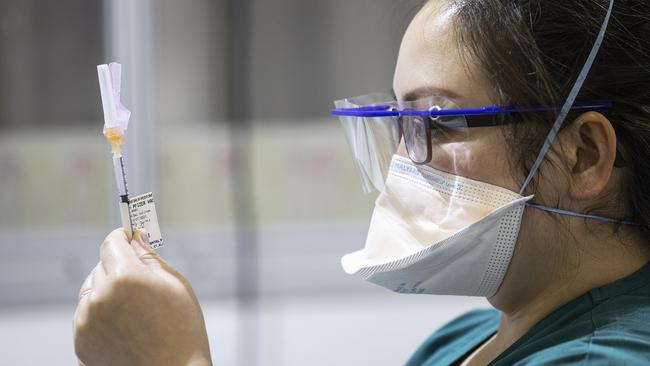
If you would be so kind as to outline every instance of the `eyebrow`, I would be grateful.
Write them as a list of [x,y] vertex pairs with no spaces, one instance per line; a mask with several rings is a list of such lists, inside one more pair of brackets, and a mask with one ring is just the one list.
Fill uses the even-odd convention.
[[405,101],[413,101],[424,98],[434,96],[444,96],[450,99],[461,99],[462,97],[456,93],[447,89],[428,86],[414,89],[404,94],[403,99]]

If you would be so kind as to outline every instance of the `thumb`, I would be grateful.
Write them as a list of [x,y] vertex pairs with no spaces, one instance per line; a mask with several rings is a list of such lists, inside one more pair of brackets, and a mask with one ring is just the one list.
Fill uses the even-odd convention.
[[136,254],[141,262],[148,266],[153,266],[160,267],[161,263],[161,259],[157,253],[150,247],[148,238],[150,238],[146,230],[142,229],[138,229],[134,234],[132,239],[131,244]]

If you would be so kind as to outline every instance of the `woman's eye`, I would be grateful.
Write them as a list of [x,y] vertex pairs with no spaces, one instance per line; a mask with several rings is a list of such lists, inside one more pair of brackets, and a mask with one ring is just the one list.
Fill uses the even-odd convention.
[[433,134],[440,135],[446,135],[450,134],[454,132],[453,129],[446,126],[442,123],[436,119],[430,118],[429,125],[431,126],[432,130],[432,136]]
[[454,125],[452,120],[444,120],[441,118],[439,119],[431,119],[430,123],[431,129],[431,137],[434,142],[441,143],[455,141],[459,141],[463,140],[465,135],[467,131],[463,128],[459,128]]

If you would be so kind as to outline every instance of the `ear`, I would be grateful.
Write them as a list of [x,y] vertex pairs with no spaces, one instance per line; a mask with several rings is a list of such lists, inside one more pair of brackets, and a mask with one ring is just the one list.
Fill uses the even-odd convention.
[[607,118],[598,112],[588,112],[579,116],[570,127],[571,151],[572,156],[570,169],[571,185],[569,192],[573,199],[593,199],[599,196],[608,184],[611,176],[616,155],[617,138],[613,126]]

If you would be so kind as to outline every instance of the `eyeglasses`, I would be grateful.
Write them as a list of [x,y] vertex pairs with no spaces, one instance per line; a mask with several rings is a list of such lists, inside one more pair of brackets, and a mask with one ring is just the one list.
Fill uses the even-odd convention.
[[[416,164],[426,164],[432,160],[432,146],[438,143],[453,141],[461,141],[471,128],[496,126],[511,123],[512,119],[503,117],[514,114],[548,112],[558,110],[559,107],[537,105],[489,106],[472,109],[461,109],[448,99],[439,97],[433,97],[415,101],[400,103],[392,101],[362,105],[355,104],[354,100],[369,101],[377,98],[377,94],[334,102],[338,106],[344,105],[345,107],[332,109],[330,114],[350,120],[355,117],[365,122],[369,119],[391,119],[395,121],[392,128],[397,129],[398,136],[403,138],[409,158]],[[571,110],[595,110],[612,108],[613,102],[593,102],[591,103],[576,103],[572,106]]]

